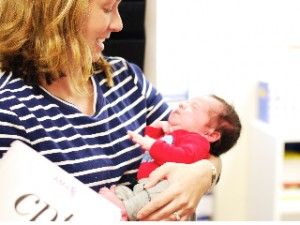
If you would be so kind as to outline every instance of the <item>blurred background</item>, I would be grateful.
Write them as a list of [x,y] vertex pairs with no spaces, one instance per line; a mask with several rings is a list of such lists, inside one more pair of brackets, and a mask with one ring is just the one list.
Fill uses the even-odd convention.
[[264,220],[274,221],[287,220],[300,220],[300,133],[298,129],[300,122],[299,118],[300,108],[300,1],[296,0],[131,0],[123,0],[120,6],[120,13],[123,19],[124,29],[121,33],[113,34],[106,46],[104,54],[122,56],[140,66],[149,80],[159,89],[170,104],[175,106],[181,101],[196,95],[212,93],[219,95],[234,105],[241,118],[243,127],[241,138],[236,146],[222,157],[223,167],[220,181],[212,193],[203,197],[197,210],[198,220],[233,221]]

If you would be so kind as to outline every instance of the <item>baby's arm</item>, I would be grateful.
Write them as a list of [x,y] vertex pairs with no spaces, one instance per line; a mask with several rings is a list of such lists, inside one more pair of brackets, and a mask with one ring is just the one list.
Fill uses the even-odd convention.
[[131,140],[140,145],[144,150],[149,151],[152,145],[153,145],[156,140],[152,138],[151,138],[148,136],[147,135],[143,137],[142,135],[135,133],[131,131],[128,131],[129,136]]
[[162,130],[165,134],[169,134],[171,131],[171,129],[168,121],[158,121],[153,123],[149,126],[153,127],[162,129]]

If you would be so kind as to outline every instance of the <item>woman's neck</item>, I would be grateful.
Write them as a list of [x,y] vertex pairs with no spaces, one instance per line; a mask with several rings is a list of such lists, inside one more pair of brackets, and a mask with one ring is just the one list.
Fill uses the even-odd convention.
[[41,79],[41,86],[44,88],[53,95],[65,101],[74,105],[83,113],[88,115],[92,115],[94,112],[94,88],[91,79],[88,80],[85,85],[82,85],[76,84],[76,88],[70,78],[66,77],[63,77],[56,81],[53,81],[50,86],[47,84],[45,79]]

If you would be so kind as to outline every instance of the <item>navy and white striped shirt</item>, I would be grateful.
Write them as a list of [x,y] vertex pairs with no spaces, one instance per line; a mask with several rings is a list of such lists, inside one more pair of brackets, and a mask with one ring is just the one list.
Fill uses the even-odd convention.
[[91,116],[81,113],[75,106],[56,97],[41,87],[25,85],[23,80],[17,77],[15,72],[5,72],[0,74],[0,159],[15,139],[22,141],[96,191],[101,187],[119,183],[127,184],[135,178],[142,155],[142,150],[128,138],[127,131],[131,130],[143,133],[145,126],[157,120],[166,120],[170,112],[169,108],[155,88],[146,80],[141,70],[136,65],[126,62],[123,58],[110,57],[106,58],[113,67],[113,75],[114,87],[108,88],[104,72],[99,72],[92,77],[95,93],[95,114]]

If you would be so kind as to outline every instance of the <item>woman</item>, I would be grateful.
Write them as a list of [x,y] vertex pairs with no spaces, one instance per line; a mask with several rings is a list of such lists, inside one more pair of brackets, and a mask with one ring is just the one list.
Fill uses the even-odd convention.
[[[155,88],[145,79],[141,71],[137,66],[117,57],[103,57],[104,41],[109,38],[111,32],[118,32],[122,30],[122,23],[118,10],[120,0],[26,0],[0,0],[0,62],[1,68],[0,85],[0,158],[4,154],[15,139],[22,141],[96,191],[102,187],[120,183],[130,185],[135,178],[142,155],[142,150],[128,139],[127,130],[133,130],[142,134],[146,125],[158,120],[167,120],[170,110]],[[194,211],[201,197],[209,188],[212,182],[211,162],[203,160],[191,165],[177,164],[167,164],[151,174],[148,186],[154,185],[160,178],[166,177],[172,182],[167,191],[161,194],[160,201],[154,201],[141,210],[139,216],[140,220],[186,220]],[[221,164],[219,158],[211,158],[219,172]]]

